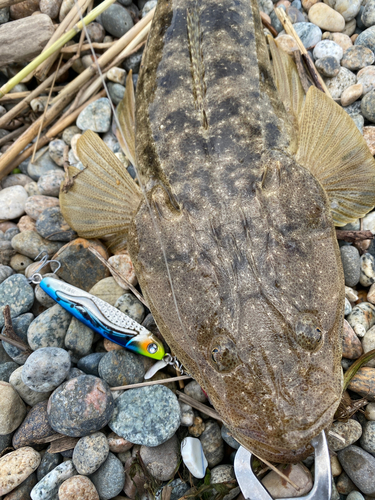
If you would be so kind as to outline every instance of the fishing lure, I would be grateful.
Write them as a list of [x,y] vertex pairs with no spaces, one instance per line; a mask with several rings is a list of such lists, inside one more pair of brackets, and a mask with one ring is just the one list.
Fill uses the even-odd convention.
[[29,279],[30,283],[39,284],[42,290],[46,293],[62,307],[84,324],[107,339],[136,353],[158,360],[163,360],[166,355],[162,342],[153,334],[144,327],[125,314],[101,299],[81,289],[51,277],[43,277],[39,272],[47,263],[54,262],[58,264],[55,274],[61,265],[58,261],[48,261],[48,255],[42,258],[40,267]]

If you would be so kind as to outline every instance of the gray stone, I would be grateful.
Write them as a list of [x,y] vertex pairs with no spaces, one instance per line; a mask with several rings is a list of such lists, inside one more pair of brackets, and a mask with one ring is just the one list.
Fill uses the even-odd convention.
[[50,453],[46,451],[37,470],[37,478],[39,482],[44,477],[56,467],[63,461],[62,457],[60,453]]
[[338,75],[332,78],[325,79],[325,82],[331,94],[332,98],[336,99],[340,98],[345,89],[355,84],[357,79],[356,80],[356,75],[346,68],[342,67],[339,72]]
[[336,0],[334,7],[335,10],[341,14],[344,18],[346,22],[350,21],[355,18],[359,11],[361,4],[361,0]]
[[9,382],[9,378],[12,373],[19,367],[19,365],[13,361],[9,361],[0,365],[0,381]]
[[169,483],[170,488],[172,488],[170,499],[171,500],[178,500],[185,495],[186,492],[191,488],[189,484],[183,481],[179,478],[174,480]]
[[25,213],[25,204],[27,200],[28,195],[24,187],[20,185],[16,185],[14,186],[8,187],[0,191],[0,220],[9,220],[14,219],[19,217]]
[[359,281],[360,277],[361,269],[361,262],[359,252],[355,246],[348,245],[341,247],[340,251],[343,267],[346,285],[352,287],[357,285]]
[[[111,109],[110,104],[107,98],[100,98],[87,106],[79,115],[76,122],[78,127],[82,130],[91,130],[98,133],[105,132],[109,131],[111,120]],[[123,7],[116,5],[112,5],[107,10],[107,11],[112,7]]]
[[52,170],[57,170],[61,171],[61,170],[52,159],[49,154],[48,146],[41,149],[37,152],[35,156],[34,163],[29,162],[27,169],[27,173],[34,181],[38,181],[41,176]]
[[364,426],[362,435],[360,440],[360,444],[363,449],[368,452],[372,454],[375,454],[375,421],[368,421]]
[[364,496],[360,493],[357,491],[353,491],[347,496],[346,500],[365,500]]
[[48,208],[55,207],[59,207],[59,200],[55,197],[46,196],[42,195],[37,195],[29,197],[25,204],[25,210],[26,214],[33,219],[37,220],[44,210]]
[[350,418],[347,422],[343,422],[337,421],[332,424],[331,429],[334,433],[340,435],[344,440],[344,442],[334,436],[330,435],[328,436],[328,440],[329,448],[333,451],[338,451],[343,449],[354,443],[361,437],[362,433],[362,428],[359,422],[358,422]]
[[[134,24],[131,16],[127,9],[117,4],[115,4],[110,6],[105,10],[101,16],[101,21],[103,26],[108,33],[115,37],[120,38],[132,28]],[[76,125],[81,128],[79,124]]]
[[[27,343],[27,330],[34,317],[32,313],[25,313],[12,320],[13,329],[20,339],[26,343]],[[14,361],[19,364],[24,364],[27,358],[26,354],[15,346],[6,342],[3,342],[4,349],[7,353],[12,359]],[[4,329],[1,333],[4,334]]]
[[10,277],[10,276],[14,274],[14,270],[10,267],[6,265],[0,265],[0,284],[6,279]]
[[183,403],[180,400],[179,403],[181,411],[181,426],[188,427],[192,426],[194,423],[194,413],[193,409],[190,405]]
[[258,0],[259,10],[266,13],[268,16],[273,10],[273,4],[272,0]]
[[64,180],[65,175],[63,170],[52,170],[41,176],[38,180],[38,189],[41,195],[59,197],[60,188],[61,184]]
[[181,418],[180,413],[180,409],[177,398],[172,391],[165,387],[160,385],[155,385],[129,390],[122,394],[115,402],[115,409],[111,420],[108,425],[115,433],[133,443],[148,446],[157,446],[163,443],[172,437],[179,427]]
[[372,26],[361,33],[356,39],[354,43],[355,46],[361,45],[366,47],[370,49],[373,53],[375,50],[375,26]]
[[46,208],[40,215],[36,223],[36,231],[44,238],[50,241],[58,241],[67,242],[77,238],[77,233],[73,230],[72,230],[63,217],[59,206]]
[[367,27],[371,27],[371,26],[375,25],[375,0],[367,0],[366,4],[362,13],[361,19],[363,24]]
[[46,347],[37,350],[30,355],[23,367],[22,376],[23,383],[36,392],[45,392],[53,390],[63,382],[69,372],[71,365],[69,354],[63,349],[55,347]]
[[82,437],[75,446],[72,459],[75,467],[78,473],[84,475],[88,475],[92,474],[104,463],[108,456],[109,452],[109,445],[106,436],[100,432],[96,432],[88,436]]
[[370,495],[375,495],[375,483],[374,479],[375,473],[375,458],[370,454],[359,447],[352,445],[338,452],[337,456],[344,470],[349,477],[360,490],[363,493]]
[[123,98],[125,93],[125,86],[118,83],[110,82],[107,83],[109,93],[112,101],[116,107]]
[[340,70],[340,62],[333,56],[326,56],[318,60],[314,63],[317,69],[324,77],[328,77],[329,78],[337,76]]
[[77,364],[77,367],[86,373],[91,375],[98,376],[99,376],[99,372],[98,369],[100,361],[102,358],[106,353],[101,352],[99,353],[93,353],[86,356],[80,359]]
[[[8,22],[9,20],[9,15],[10,9],[9,7],[5,7],[0,9],[0,24],[3,24]],[[0,115],[1,117],[1,112]],[[3,114],[5,114],[4,112]]]
[[364,121],[364,117],[361,115],[355,115],[351,117],[360,132],[363,136]]
[[373,64],[375,58],[373,52],[368,48],[364,46],[360,45],[355,45],[357,46],[350,47],[345,51],[343,57],[341,61],[341,65],[352,71],[357,71],[365,67]]
[[26,414],[26,406],[10,383],[0,381],[0,435],[4,435],[9,434],[16,430],[22,422]]
[[[52,306],[56,305],[56,301],[49,296],[40,286],[40,284],[37,284],[35,288],[35,297],[40,304],[47,308],[54,307]],[[59,281],[60,279],[56,274],[52,273],[45,273],[47,274],[43,274],[43,278],[47,277],[51,277]]]
[[224,456],[224,444],[223,440],[221,436],[221,431],[219,426],[216,421],[211,420],[207,420],[205,429],[199,438],[201,442],[204,454],[208,462],[208,466],[211,468],[219,464],[223,460]]
[[361,109],[363,116],[373,123],[375,123],[375,90],[373,90],[369,92],[362,98],[361,105]]
[[143,47],[136,52],[125,59],[123,63],[123,68],[128,72],[130,72],[130,70],[135,74],[139,72],[140,64],[142,59],[143,51]]
[[153,447],[141,446],[140,452],[140,456],[147,470],[151,476],[160,481],[168,481],[173,478],[178,466],[179,458],[179,444],[176,436],[173,437],[159,446]]
[[11,375],[9,381],[15,390],[17,391],[19,395],[26,404],[33,407],[39,403],[48,399],[51,393],[50,391],[46,392],[37,392],[29,388],[22,380],[22,376],[23,366],[19,366]]
[[81,133],[81,131],[77,126],[73,125],[74,126],[70,126],[65,129],[62,135],[62,138],[67,145],[71,146],[71,140],[74,135]]
[[295,23],[293,26],[301,40],[306,49],[310,49],[314,47],[317,43],[321,41],[322,37],[322,32],[320,28],[313,23],[305,22]]
[[4,319],[3,312],[6,305],[10,306],[11,317],[15,318],[29,311],[33,304],[34,300],[34,292],[24,275],[16,274],[11,276],[0,284],[0,327],[4,326]]
[[143,381],[144,374],[145,372],[143,364],[139,356],[126,350],[114,350],[109,352],[100,360],[99,367],[99,376],[107,382],[111,387],[115,387],[138,383]]
[[99,496],[101,500],[107,500],[111,499],[117,495],[123,490],[125,482],[125,473],[124,468],[120,460],[113,454],[109,453],[107,458],[105,461],[94,474],[90,475],[90,479],[93,483],[98,492]]
[[66,145],[64,141],[60,139],[55,139],[49,143],[49,154],[52,159],[58,166],[63,167],[64,163],[64,159],[63,156]]
[[[15,255],[15,251],[12,246],[11,242],[7,241],[8,240],[2,239],[0,239],[0,264],[6,266],[10,265],[11,258]],[[4,238],[4,235],[2,235],[3,237]]]
[[35,350],[45,347],[63,347],[64,343],[64,339],[72,316],[60,306],[57,303],[56,305],[48,309],[38,316],[29,326],[27,335],[29,344],[32,349]]
[[32,230],[28,230],[20,233],[13,237],[11,244],[15,251],[22,254],[34,259],[38,256],[41,251],[46,251],[50,257],[55,254],[63,244],[59,242],[52,242],[47,240],[43,238],[36,232]]
[[194,380],[186,384],[186,385],[184,389],[185,394],[189,396],[202,403],[207,403],[207,398],[200,386],[195,380]]
[[143,305],[133,294],[129,293],[125,293],[119,297],[115,303],[115,307],[125,314],[127,315],[137,322],[141,324],[145,316],[145,309]]
[[221,435],[224,441],[230,446],[236,450],[240,447],[240,445],[233,436],[229,429],[224,425],[222,425],[221,430]]
[[79,358],[86,356],[90,352],[92,345],[94,337],[94,331],[73,317],[68,328],[65,338],[65,347],[72,351],[73,355]]
[[30,496],[32,500],[55,500],[58,498],[57,494],[60,486],[64,481],[73,476],[77,474],[72,461],[71,460],[67,460],[56,467],[39,481],[34,487],[31,492]]

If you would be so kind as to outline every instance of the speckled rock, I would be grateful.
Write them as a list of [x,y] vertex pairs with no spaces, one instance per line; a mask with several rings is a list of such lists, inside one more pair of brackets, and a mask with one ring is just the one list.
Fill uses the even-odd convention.
[[366,94],[363,98],[361,102],[361,111],[365,118],[374,123],[375,123],[375,90],[372,90]]
[[352,287],[357,285],[359,281],[360,277],[361,268],[360,264],[361,264],[359,252],[356,247],[350,245],[346,245],[340,248],[341,258],[343,266],[345,279],[345,284]]
[[33,219],[26,215],[25,215],[21,217],[17,225],[18,229],[19,227],[20,232],[23,232],[29,230],[34,231],[35,229],[35,222]]
[[42,480],[38,482],[31,492],[30,496],[32,500],[55,500],[57,496],[58,491],[61,484],[72,476],[76,475],[76,471],[73,464],[71,460],[67,460],[59,465],[46,475]]
[[209,469],[219,464],[223,460],[224,456],[224,443],[222,438],[220,428],[216,421],[208,420],[206,423],[205,429],[199,438],[201,442],[206,460],[207,458]]
[[110,500],[121,492],[125,483],[125,474],[123,466],[120,460],[113,454],[109,453],[107,458],[97,471],[89,476],[99,494],[101,500]]
[[49,154],[48,146],[43,148],[36,152],[35,158],[33,163],[29,162],[27,169],[27,173],[34,181],[38,181],[41,176],[52,170],[56,170],[61,171],[61,168],[57,166],[55,162],[52,159]]
[[180,409],[177,398],[170,390],[163,386],[155,385],[129,390],[122,394],[115,402],[115,409],[111,420],[108,425],[112,430],[132,443],[148,446],[157,446],[165,442],[173,436],[180,424]]
[[351,47],[346,50],[341,61],[341,65],[352,71],[357,71],[365,67],[373,64],[375,58],[373,52],[368,48],[364,46],[360,45],[355,46]]
[[369,401],[375,402],[375,368],[367,367],[361,367],[353,377],[348,387],[348,389],[355,392]]
[[28,215],[36,221],[41,214],[46,208],[55,207],[59,206],[59,200],[54,197],[39,195],[35,195],[37,196],[32,196],[28,198],[25,204],[25,210]]
[[350,359],[358,359],[363,352],[362,344],[361,343],[354,331],[348,322],[344,320],[343,336],[342,343],[342,357]]
[[343,56],[343,51],[342,47],[335,42],[331,40],[323,40],[317,43],[313,51],[313,55],[315,60],[323,58],[327,56],[331,56],[335,57],[340,62]]
[[71,320],[71,316],[67,311],[57,304],[56,305],[48,309],[38,316],[29,326],[27,335],[29,344],[32,349],[35,350],[45,347],[63,347],[65,335]]
[[346,22],[350,21],[355,18],[359,11],[361,4],[361,0],[336,0],[334,8],[338,12],[343,16]]
[[53,390],[63,382],[69,372],[71,365],[69,354],[63,349],[55,347],[45,347],[33,352],[28,358],[22,370],[22,379],[25,385],[37,392],[45,392]]
[[301,40],[306,49],[311,49],[309,48],[315,47],[316,44],[321,41],[322,37],[322,32],[320,28],[314,24],[305,22],[295,23],[293,26]]
[[9,378],[12,373],[19,367],[19,365],[13,361],[11,361],[1,364],[0,365],[0,381],[9,382]]
[[363,432],[360,440],[360,444],[363,449],[368,452],[374,455],[375,451],[375,421],[368,421],[370,422],[366,422],[363,428]]
[[[137,280],[133,264],[132,264],[130,256],[128,253],[123,253],[123,254],[111,256],[108,261],[115,269],[123,277],[134,286],[137,284]],[[126,290],[130,289],[124,283],[123,281],[119,280],[115,274],[113,274],[113,277],[120,287]]]
[[[109,102],[107,98],[100,98],[95,101],[87,106],[79,115],[76,122],[78,127],[83,131],[87,130],[91,130],[95,132],[100,133],[106,132],[110,129],[111,115],[111,108]],[[121,6],[111,5],[102,16],[103,21],[103,15],[108,12],[109,9],[115,7],[120,7]],[[122,6],[121,9],[126,10],[122,8]]]
[[375,472],[375,458],[371,455],[357,446],[352,445],[338,452],[338,458],[344,470],[357,487],[364,493],[368,495],[372,495],[375,494],[375,484],[374,480]]
[[20,173],[18,174],[11,174],[4,178],[1,182],[1,187],[4,189],[13,186],[18,185],[23,186],[32,181],[32,179],[28,176],[24,174]]
[[285,466],[279,464],[278,469],[288,476],[301,490],[298,491],[289,483],[284,480],[274,471],[269,472],[261,481],[273,498],[293,498],[298,496],[305,495],[311,490],[313,483],[312,477],[310,472],[302,463],[287,465],[287,470],[285,470]]
[[34,471],[34,473],[30,474],[26,480],[25,480],[17,487],[4,497],[4,500],[30,500],[30,493],[32,489],[35,485],[37,481],[36,475]]
[[0,458],[0,495],[4,495],[8,493],[20,484],[37,469],[41,459],[39,453],[30,447],[24,447],[5,455],[4,457]]
[[133,294],[129,293],[125,293],[118,298],[114,305],[122,312],[130,317],[139,323],[142,323],[145,315],[145,309],[143,305]]
[[[371,327],[365,334],[362,340],[362,342],[363,352],[366,353],[374,349],[375,349],[375,327]],[[370,367],[375,368],[375,359],[373,359],[368,362],[367,362],[365,366],[369,366]]]
[[31,259],[35,259],[41,251],[47,251],[49,256],[53,255],[63,245],[58,242],[52,242],[47,240],[43,238],[36,232],[31,230],[27,230],[20,233],[13,237],[11,243],[15,251],[31,258]]
[[375,27],[373,26],[372,26],[361,33],[356,39],[354,44],[355,46],[360,45],[364,46],[368,48],[373,52],[375,51]]
[[107,382],[112,387],[137,383],[143,381],[144,373],[145,373],[143,364],[139,356],[126,350],[116,350],[109,352],[100,360],[99,367],[99,376]]
[[77,364],[77,367],[83,371],[88,374],[93,375],[98,377],[99,375],[99,369],[98,371],[100,361],[102,358],[106,353],[101,352],[99,353],[93,353],[86,356],[80,359]]
[[103,433],[99,432],[96,432],[92,434],[81,438],[74,448],[72,460],[76,469],[79,474],[88,475],[93,474],[104,462],[107,458],[109,451],[109,444],[107,439]]
[[58,166],[63,167],[64,163],[63,153],[66,146],[65,142],[63,140],[59,139],[55,139],[49,143],[49,154],[52,159]]
[[74,230],[72,230],[64,219],[58,206],[53,206],[55,207],[46,208],[40,215],[36,223],[36,231],[44,238],[50,241],[64,241],[62,242],[70,241],[77,237],[77,235]]
[[363,131],[363,135],[372,155],[374,155],[375,153],[375,127],[373,126],[366,126]]
[[113,81],[111,82],[122,84],[120,85],[125,85],[126,72],[124,69],[117,67],[113,67],[107,72],[107,76],[108,80]]
[[101,280],[92,287],[89,293],[90,293],[110,304],[114,306],[116,302],[123,294],[123,290],[116,282],[113,277],[109,277]]
[[[37,284],[34,289],[35,293],[35,297],[38,302],[43,306],[47,308],[49,308],[55,305],[56,305],[56,301],[53,300],[40,286],[40,284]],[[43,279],[45,277],[51,277],[58,280],[60,279],[53,273],[47,273],[43,275]]]
[[58,197],[60,189],[60,186],[64,179],[65,174],[63,170],[52,170],[41,176],[38,181],[38,188],[41,195],[47,196]]
[[14,270],[10,267],[6,265],[0,265],[0,284],[12,275],[14,274]]
[[329,6],[323,3],[317,3],[311,7],[308,13],[308,15],[310,22],[320,27],[323,31],[340,32],[345,28],[345,20],[342,15],[333,9]]
[[26,413],[26,407],[19,395],[9,383],[0,381],[0,435],[5,435],[10,433],[17,429],[17,428],[21,423]]
[[5,240],[0,240],[0,264],[3,265],[8,266],[12,257],[15,253],[15,251],[12,246],[11,242],[8,241],[4,239]]
[[112,396],[108,386],[105,382],[98,378],[90,375],[83,375],[64,383],[55,390],[49,400],[48,407],[49,421],[53,429],[57,432],[74,437],[78,437],[85,436],[101,429],[107,424],[111,417],[113,412],[114,404]]
[[341,422],[337,421],[332,424],[330,429],[335,433],[341,436],[346,442],[343,442],[332,435],[328,435],[328,440],[329,448],[333,451],[338,451],[343,449],[357,441],[361,437],[362,433],[362,428],[359,422],[352,419],[350,419],[346,422]]
[[40,195],[40,194],[37,182],[33,181],[24,186],[25,189],[29,197],[31,196]]
[[340,98],[344,90],[356,83],[356,75],[346,68],[341,67],[340,71],[337,76],[325,80],[327,87],[330,92],[332,97],[336,99]]
[[338,60],[334,57],[332,56],[327,56],[317,60],[315,63],[316,68],[324,77],[328,77],[329,78],[337,76],[340,70],[340,64]]
[[349,493],[354,490],[356,490],[356,487],[349,477],[345,472],[342,472],[337,481],[336,486],[337,484],[337,489],[339,493],[347,495]]
[[34,300],[34,293],[32,288],[23,275],[15,274],[8,278],[0,284],[0,327],[4,326],[4,321],[3,312],[6,305],[10,305],[11,317],[13,318],[17,317],[26,312],[32,307]]
[[375,403],[370,403],[366,406],[365,411],[365,417],[366,419],[371,421],[375,421]]
[[363,12],[362,10],[361,20],[365,27],[370,27],[374,25],[375,25],[375,4],[374,0],[367,0],[366,4],[364,7]]
[[361,256],[361,267],[360,282],[362,286],[368,287],[372,285],[375,281],[375,259],[370,253],[366,253]]
[[71,140],[74,135],[80,133],[81,131],[77,126],[73,125],[74,126],[67,127],[64,131],[62,135],[62,138],[66,144],[70,146],[71,144]]
[[190,405],[183,403],[179,401],[181,412],[181,424],[179,425],[186,427],[193,425],[194,419],[194,413],[193,409]]
[[74,355],[79,358],[86,355],[90,352],[92,345],[94,337],[94,331],[73,317],[68,328],[65,338],[64,342],[67,349],[71,350]]
[[352,313],[349,314],[346,319],[357,335],[359,337],[363,337],[367,331],[375,324],[375,306],[367,302],[362,302],[353,308]]
[[341,105],[344,106],[348,106],[354,102],[362,96],[363,92],[363,85],[362,83],[358,83],[356,84],[351,86],[344,90],[341,96]]
[[107,437],[109,448],[110,451],[114,453],[123,453],[129,450],[133,447],[133,443],[130,442],[114,433],[115,432],[111,432]]
[[34,406],[29,412],[24,420],[13,436],[12,445],[15,449],[25,446],[31,446],[39,442],[39,440],[47,438],[55,434],[48,421],[46,409],[48,401],[41,401]]
[[87,248],[92,245],[105,259],[108,259],[108,253],[104,246],[96,240],[88,240],[81,238],[77,239],[63,246],[53,258],[57,260],[62,264],[58,274],[63,280],[86,291],[88,291],[99,281],[109,275],[107,268]]
[[186,384],[186,385],[184,389],[185,394],[189,396],[202,403],[207,403],[207,398],[200,386],[195,380],[194,380]]
[[60,487],[58,492],[58,496],[59,500],[99,500],[99,496],[97,491],[94,485],[90,480],[90,479],[84,476],[77,475],[70,478],[63,482]]
[[17,185],[0,190],[0,219],[5,220],[10,220],[19,217],[25,213],[25,206],[28,196],[23,186]]
[[176,436],[173,437],[161,445],[154,447],[141,446],[140,453],[141,458],[147,470],[151,476],[160,481],[168,481],[173,478],[178,466],[179,456],[179,443]]
[[59,453],[50,453],[46,451],[43,456],[40,464],[37,470],[37,480],[39,481],[50,472],[63,461],[62,455]]

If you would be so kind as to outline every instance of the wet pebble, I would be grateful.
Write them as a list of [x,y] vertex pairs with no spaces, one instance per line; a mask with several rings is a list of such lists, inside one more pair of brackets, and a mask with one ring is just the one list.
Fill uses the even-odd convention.
[[[95,101],[87,106],[79,115],[76,122],[78,127],[83,131],[88,130],[99,133],[107,132],[110,128],[111,116],[111,108],[109,102],[107,98],[100,98]],[[113,7],[121,7],[117,5],[113,5],[108,8],[106,12]]]
[[50,472],[63,461],[63,459],[60,453],[50,453],[46,451],[43,456],[40,464],[37,470],[37,480],[39,481]]
[[321,41],[322,37],[322,32],[319,27],[312,23],[304,22],[299,23],[295,23],[293,26],[306,49],[311,49],[309,48],[315,47],[316,44]]
[[311,7],[308,13],[309,20],[324,31],[339,32],[343,31],[345,26],[345,20],[342,15],[324,3],[317,3]]
[[[294,488],[291,484],[287,482],[274,471],[269,472],[261,481],[273,498],[292,498],[307,494],[311,490],[313,483],[312,477],[310,472],[301,462],[296,464],[292,464],[288,466],[288,476],[290,480],[299,487],[299,491]],[[278,468],[280,471],[285,473],[283,469],[285,466],[279,464]]]
[[90,352],[94,338],[94,331],[73,317],[68,328],[65,338],[64,342],[67,349],[71,350],[74,355],[79,358],[86,356]]
[[359,252],[357,248],[350,245],[346,245],[340,248],[341,258],[343,266],[345,281],[345,285],[352,287],[357,285],[359,281],[361,272],[361,262]]
[[178,465],[179,455],[179,444],[176,436],[173,436],[172,438],[160,445],[155,447],[141,446],[140,452],[140,456],[147,470],[151,476],[160,481],[168,481],[173,478]]
[[364,493],[368,495],[371,495],[375,494],[375,483],[373,479],[375,475],[375,458],[371,455],[357,446],[352,445],[338,452],[338,458],[344,470],[357,487]]
[[125,475],[124,468],[120,460],[113,454],[109,453],[107,458],[97,471],[89,476],[99,494],[101,500],[108,500],[113,498],[121,492],[124,487],[125,481]]
[[4,326],[4,321],[3,312],[6,305],[10,306],[11,317],[14,318],[29,311],[33,304],[34,300],[34,292],[24,275],[19,274],[15,274],[3,281],[0,285],[0,327]]
[[224,425],[222,425],[221,430],[221,435],[224,441],[230,446],[236,450],[240,447],[240,445],[233,436],[230,430]]
[[9,379],[9,382],[18,393],[24,402],[28,405],[32,407],[39,403],[39,402],[47,400],[51,394],[50,391],[42,392],[38,392],[30,388],[23,382],[22,377],[23,366],[21,366],[14,370]]
[[63,482],[60,487],[58,492],[58,496],[59,500],[99,500],[99,496],[97,491],[94,485],[88,477],[82,476],[77,475],[70,478]]
[[129,390],[122,394],[115,402],[115,409],[111,420],[108,425],[115,433],[133,443],[149,446],[157,446],[163,443],[169,439],[174,435],[180,424],[181,417],[179,404],[177,399],[173,392],[163,386],[155,385]]
[[5,220],[10,220],[19,217],[25,213],[25,205],[29,196],[23,186],[19,185],[14,186],[8,187],[0,191],[0,219]]
[[35,486],[31,492],[30,496],[32,500],[55,500],[57,497],[58,491],[61,484],[72,476],[76,475],[76,471],[73,464],[71,460],[67,460],[56,467],[39,481]]
[[145,373],[143,364],[139,356],[126,350],[114,350],[109,352],[100,360],[99,367],[99,376],[107,382],[112,387],[114,387],[131,384],[142,382]]
[[41,251],[46,251],[50,257],[60,248],[62,244],[58,242],[52,242],[47,240],[43,238],[36,232],[31,230],[27,230],[20,233],[13,237],[11,244],[15,251],[31,258],[31,259],[35,259]]
[[60,305],[56,304],[39,315],[29,326],[27,334],[30,347],[34,350],[47,347],[56,347],[61,348],[64,344],[64,338],[71,320],[71,315],[64,309]]
[[145,309],[143,305],[135,296],[130,293],[125,293],[118,298],[115,303],[115,307],[125,314],[127,315],[137,322],[142,324],[145,314]]
[[354,331],[348,322],[344,320],[343,336],[342,343],[342,357],[350,359],[358,359],[363,352],[362,344],[361,343]]
[[41,195],[54,197],[58,197],[60,190],[60,186],[64,179],[65,173],[61,170],[52,170],[41,176],[38,180],[38,188]]
[[102,352],[100,353],[93,353],[83,357],[78,361],[77,366],[77,367],[83,371],[87,374],[93,375],[98,377],[99,375],[99,366],[100,360],[107,354]]
[[334,57],[332,56],[327,56],[320,59],[318,59],[315,63],[316,69],[324,76],[329,78],[334,77],[339,74],[340,68],[340,64],[338,60]]
[[339,99],[344,91],[346,89],[356,83],[356,75],[346,68],[342,67],[341,68],[337,76],[324,80],[330,93],[333,99]]
[[313,51],[313,55],[315,60],[323,58],[329,56],[333,56],[339,61],[341,61],[343,54],[343,50],[341,46],[331,40],[323,40],[317,43]]
[[41,459],[40,454],[32,448],[28,447],[24,447],[5,455],[4,457],[0,458],[0,495],[5,495],[11,491],[20,484],[37,469]]
[[88,475],[92,474],[106,461],[109,451],[109,446],[108,441],[104,434],[100,432],[96,432],[90,435],[82,437],[75,446],[72,459],[75,467],[79,474]]
[[41,213],[36,223],[36,231],[44,238],[50,241],[60,241],[65,242],[73,240],[77,235],[75,231],[71,229],[64,219],[59,206],[52,206],[54,207],[47,208]]
[[26,413],[26,407],[22,400],[10,383],[0,381],[0,435],[8,434],[17,429],[22,422]]
[[69,436],[76,437],[85,436],[101,429],[107,424],[111,417],[113,412],[114,404],[112,396],[108,386],[105,382],[98,378],[90,375],[83,375],[64,383],[55,390],[50,398],[48,408],[49,420],[50,424],[55,431]]
[[64,141],[60,139],[55,139],[49,143],[49,154],[51,158],[58,166],[63,167],[64,163],[64,158],[63,156],[66,145]]
[[224,443],[221,434],[220,428],[216,421],[208,420],[206,423],[205,429],[199,438],[201,442],[206,460],[207,458],[209,469],[219,464],[223,460],[224,456]]
[[337,421],[332,424],[330,430],[342,437],[345,441],[342,441],[334,436],[328,434],[328,440],[329,448],[333,451],[338,451],[343,449],[354,443],[361,437],[362,433],[362,427],[359,422],[358,422],[350,418],[347,422],[343,422]]
[[22,370],[22,380],[29,388],[37,392],[45,392],[53,390],[63,382],[69,372],[71,365],[69,354],[63,349],[55,347],[45,347],[33,352],[28,358]]

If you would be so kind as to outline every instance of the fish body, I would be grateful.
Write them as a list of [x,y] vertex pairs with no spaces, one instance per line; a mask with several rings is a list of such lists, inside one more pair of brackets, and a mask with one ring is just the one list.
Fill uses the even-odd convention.
[[[64,218],[82,237],[91,238],[109,235],[113,245],[123,245],[125,237],[140,286],[163,337],[190,374],[197,380],[237,440],[260,457],[277,462],[295,462],[312,452],[310,440],[330,425],[342,393],[341,342],[344,307],[344,279],[334,225],[343,225],[367,213],[375,204],[375,161],[350,117],[334,101],[312,86],[305,97],[293,62],[270,41],[274,72],[271,67],[256,0],[159,0],[150,33],[137,86],[136,123],[136,160],[141,190],[132,180],[118,160],[92,132],[86,132],[78,142],[78,154],[86,169],[82,171],[69,167],[73,186],[59,194]],[[124,145],[130,133],[131,113],[124,122]],[[131,102],[132,87],[128,85],[123,108]],[[127,144],[126,151],[135,151]]]

